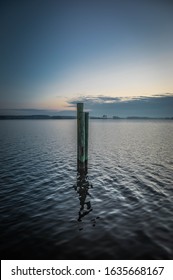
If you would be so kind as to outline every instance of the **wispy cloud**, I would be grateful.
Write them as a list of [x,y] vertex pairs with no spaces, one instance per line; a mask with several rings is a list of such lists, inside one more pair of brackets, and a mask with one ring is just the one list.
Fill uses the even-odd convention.
[[119,97],[111,97],[100,95],[96,95],[98,96],[81,96],[77,98],[73,98],[68,100],[68,103],[72,105],[74,105],[79,102],[86,103],[84,104],[91,106],[89,105],[97,104],[112,103],[116,103],[121,101],[121,98]]
[[109,115],[130,116],[147,116],[164,117],[173,115],[173,93],[167,93],[165,94],[161,94],[150,96],[151,97],[145,96],[121,97],[114,97],[101,95],[93,96],[82,96],[75,98],[69,99],[68,102],[69,106],[75,107],[78,102],[84,102],[86,110],[90,110],[92,115],[100,115],[105,114]]
[[85,103],[86,105],[101,104],[113,104],[125,102],[132,102],[136,100],[147,101],[148,101],[155,98],[164,98],[173,96],[173,93],[165,93],[167,94],[154,95],[149,97],[147,96],[138,96],[116,97],[100,95],[96,95],[90,96],[91,95],[85,96],[81,96],[68,99],[68,104],[74,106],[72,105],[76,105],[76,103],[81,102]]

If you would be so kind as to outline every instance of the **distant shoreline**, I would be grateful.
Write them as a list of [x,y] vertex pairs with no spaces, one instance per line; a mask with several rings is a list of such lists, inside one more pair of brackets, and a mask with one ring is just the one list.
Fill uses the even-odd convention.
[[[76,119],[76,116],[58,116],[40,115],[0,115],[0,120],[55,120],[72,119]],[[91,116],[90,119],[95,119],[110,120],[173,120],[173,117],[140,117],[136,116],[128,117],[111,117],[113,118],[106,117],[108,118],[101,117],[97,117]]]

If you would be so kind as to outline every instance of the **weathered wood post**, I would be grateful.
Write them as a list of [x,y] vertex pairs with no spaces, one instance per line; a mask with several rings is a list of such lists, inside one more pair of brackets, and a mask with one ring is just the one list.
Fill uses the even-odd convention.
[[85,115],[83,112],[83,103],[77,103],[77,168],[78,172],[82,173],[85,172]]
[[87,112],[85,112],[85,173],[89,172],[88,171],[88,137],[89,131],[88,133],[89,129],[89,113]]

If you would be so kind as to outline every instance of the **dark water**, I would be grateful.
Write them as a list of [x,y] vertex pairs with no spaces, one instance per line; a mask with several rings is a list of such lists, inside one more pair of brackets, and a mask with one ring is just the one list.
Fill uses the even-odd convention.
[[77,177],[76,168],[76,120],[8,120],[10,121],[0,121],[0,206],[1,222],[0,226],[1,258],[16,259],[173,259],[173,121],[160,121],[90,120],[89,155],[89,172],[86,178]]

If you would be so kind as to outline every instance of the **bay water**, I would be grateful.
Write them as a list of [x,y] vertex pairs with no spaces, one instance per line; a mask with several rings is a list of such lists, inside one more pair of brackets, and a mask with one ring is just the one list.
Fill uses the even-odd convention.
[[0,247],[2,259],[15,259],[173,259],[173,120],[106,120],[90,120],[89,133],[89,153],[88,172],[87,176],[81,178],[77,172],[77,131],[76,120],[0,120],[0,236]]

